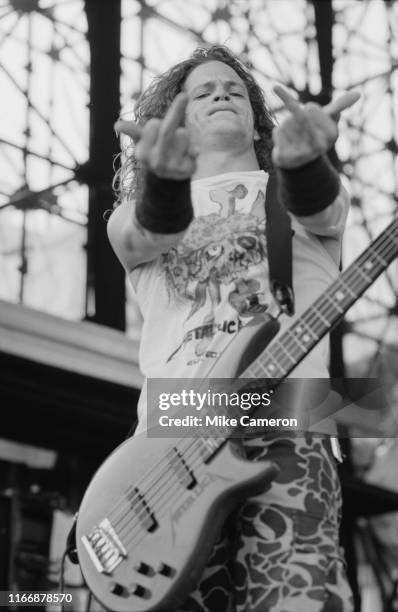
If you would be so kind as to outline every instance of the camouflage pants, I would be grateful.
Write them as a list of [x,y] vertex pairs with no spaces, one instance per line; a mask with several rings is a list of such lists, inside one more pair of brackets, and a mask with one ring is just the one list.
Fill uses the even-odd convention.
[[338,542],[338,533],[341,505],[341,492],[334,459],[331,453],[328,441],[318,438],[284,438],[256,438],[244,441],[247,456],[254,461],[266,458],[275,461],[281,468],[280,473],[266,492],[246,500],[242,507],[229,518],[213,550],[205,570],[196,588],[178,610],[182,612],[352,612],[352,595],[346,579],[344,564]]

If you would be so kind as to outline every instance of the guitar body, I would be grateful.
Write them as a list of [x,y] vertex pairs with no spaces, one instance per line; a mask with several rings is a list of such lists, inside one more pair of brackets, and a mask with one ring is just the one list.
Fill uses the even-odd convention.
[[[127,440],[114,451],[96,473],[85,494],[79,512],[77,527],[77,543],[79,562],[87,584],[101,603],[111,610],[138,612],[161,610],[169,612],[185,599],[200,577],[223,522],[232,509],[245,497],[266,489],[279,468],[270,462],[250,462],[240,456],[238,448],[233,442],[225,442],[210,458],[207,439],[193,438],[172,439],[142,435]],[[259,325],[243,328],[226,349],[211,373],[211,377],[231,377],[241,369],[244,361],[253,360],[277,331],[278,325],[273,319]]]
[[[234,444],[227,442],[208,464],[195,460],[195,486],[188,488],[175,482],[175,474],[164,472],[163,479],[171,484],[158,494],[160,511],[153,511],[150,494],[147,499],[148,511],[153,514],[157,525],[152,531],[150,519],[145,525],[145,510],[141,507],[138,513],[126,502],[121,512],[112,512],[116,499],[126,501],[127,490],[142,482],[147,466],[167,463],[166,457],[173,440],[166,438],[149,438],[138,436],[129,439],[116,449],[98,471],[88,488],[81,505],[77,527],[77,542],[79,561],[87,583],[99,601],[109,609],[130,612],[162,610],[167,611],[174,610],[194,587],[201,574],[224,519],[242,497],[265,489],[278,470],[271,462],[250,462],[240,457]],[[101,571],[93,562],[94,544],[90,553],[86,539],[107,518],[111,527],[107,525],[101,534],[111,555],[117,538],[126,553],[114,569],[108,573]],[[151,496],[156,499],[156,492]]]

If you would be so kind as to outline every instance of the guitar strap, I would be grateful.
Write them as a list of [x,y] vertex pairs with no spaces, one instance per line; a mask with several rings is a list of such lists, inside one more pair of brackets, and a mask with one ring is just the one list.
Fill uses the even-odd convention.
[[[266,188],[265,208],[266,214],[266,235],[269,270],[269,280],[271,291],[282,312],[290,316],[294,315],[294,295],[292,283],[292,237],[294,232],[291,228],[291,220],[286,210],[278,199],[276,174],[271,173]],[[330,439],[331,451],[336,460],[341,463],[343,459],[338,438],[331,435]]]
[[275,173],[270,173],[266,189],[265,205],[266,217],[266,238],[269,269],[269,282],[271,291],[282,312],[291,316],[294,314],[294,296],[292,280],[292,238],[293,232],[291,228],[291,220],[286,210],[280,202],[278,198],[277,187],[277,179]]

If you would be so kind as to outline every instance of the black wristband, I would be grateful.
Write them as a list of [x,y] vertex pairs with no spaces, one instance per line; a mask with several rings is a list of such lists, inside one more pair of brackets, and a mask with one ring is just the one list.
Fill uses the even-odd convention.
[[279,196],[284,205],[293,213],[298,216],[307,216],[320,212],[329,206],[336,198],[340,189],[340,179],[338,174],[331,164],[326,156],[322,156],[300,167],[292,169],[288,169],[278,168],[277,171]]
[[144,184],[142,192],[136,204],[136,218],[141,227],[151,232],[162,234],[172,234],[180,232],[187,228],[193,217],[193,210],[190,191],[190,179],[179,180],[169,179],[159,177],[151,172],[147,171],[144,180]]

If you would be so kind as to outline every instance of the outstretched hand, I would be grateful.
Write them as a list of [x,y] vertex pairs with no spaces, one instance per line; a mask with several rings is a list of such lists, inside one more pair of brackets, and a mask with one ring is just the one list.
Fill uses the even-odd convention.
[[163,119],[152,118],[143,126],[139,126],[131,121],[118,120],[114,127],[116,132],[125,134],[131,137],[136,144],[135,155],[149,170],[159,177],[183,180],[191,177],[196,169],[196,162],[197,152],[190,142],[188,130],[183,126],[188,97],[185,93],[179,93],[173,101]]
[[354,104],[361,95],[357,92],[348,92],[324,107],[312,102],[302,105],[281,86],[275,86],[274,91],[283,102],[289,113],[282,121],[280,125],[274,129],[273,134],[274,146],[272,156],[275,165],[282,168],[294,168],[299,167],[315,159],[329,150],[336,140],[338,135],[337,123],[340,113]]

